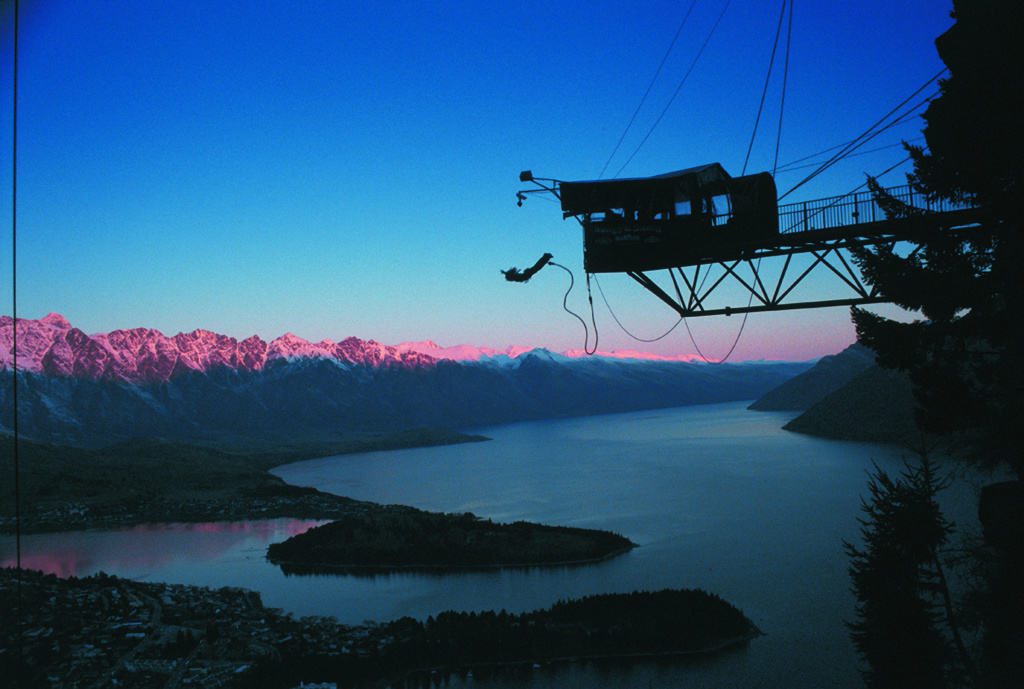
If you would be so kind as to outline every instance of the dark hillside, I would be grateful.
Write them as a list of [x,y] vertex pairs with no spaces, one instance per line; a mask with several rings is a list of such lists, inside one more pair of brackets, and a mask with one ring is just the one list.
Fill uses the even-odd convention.
[[[308,443],[230,451],[156,439],[134,439],[99,449],[84,449],[19,440],[21,464],[20,485],[22,529],[27,532],[123,526],[149,522],[232,521],[270,517],[334,518],[369,505],[306,487],[290,486],[265,469],[293,460],[354,452],[483,440],[484,438],[428,429],[392,435],[361,434],[332,443]],[[0,483],[0,533],[14,531],[15,494],[13,481]],[[13,438],[0,436],[0,455],[13,456]]]
[[764,395],[748,407],[753,410],[764,411],[800,411],[808,409],[828,395],[840,388],[874,364],[874,353],[862,345],[855,343],[838,354],[824,357],[808,370],[784,382]]
[[[19,420],[22,436],[67,445],[100,446],[135,437],[159,437],[187,443],[225,446],[334,441],[359,433],[389,433],[424,427],[459,429],[522,421],[753,399],[807,368],[807,364],[774,363],[706,365],[674,362],[620,362],[599,359],[571,360],[541,352],[523,355],[513,366],[441,361],[435,365],[410,367],[349,365],[326,359],[272,360],[259,372],[219,366],[206,372],[188,372],[165,381],[141,384],[19,372]],[[13,425],[11,371],[0,372],[0,427]]]
[[900,442],[913,439],[916,433],[913,415],[915,405],[910,382],[905,374],[872,366],[839,389],[829,394],[783,427],[788,430],[834,439],[879,442]]

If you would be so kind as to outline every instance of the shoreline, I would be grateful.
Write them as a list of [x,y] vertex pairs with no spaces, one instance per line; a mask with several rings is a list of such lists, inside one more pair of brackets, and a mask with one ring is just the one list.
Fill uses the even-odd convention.
[[[355,506],[369,504],[328,493],[319,493],[315,501],[290,500],[285,504],[270,505],[258,504],[243,506],[215,501],[211,501],[198,507],[195,512],[185,514],[171,510],[148,515],[124,514],[76,515],[72,517],[59,517],[29,518],[27,525],[24,515],[20,531],[21,535],[30,535],[85,531],[128,529],[148,525],[258,522],[279,519],[290,519],[328,521],[350,514]],[[0,536],[15,536],[14,517],[1,517],[0,522]],[[334,505],[316,504],[337,501]],[[174,503],[179,510],[181,503]]]
[[[43,685],[48,672],[94,684],[134,686],[135,680],[146,680],[151,687],[154,674],[168,687],[183,679],[192,685],[221,686],[295,686],[300,681],[336,680],[341,687],[383,687],[398,681],[495,669],[607,660],[635,661],[657,658],[708,656],[742,646],[764,633],[730,604],[702,591],[681,589],[587,597],[516,615],[488,613],[491,621],[482,624],[475,614],[444,611],[437,613],[440,624],[404,618],[382,623],[342,624],[334,617],[295,617],[279,609],[265,607],[257,591],[231,587],[220,588],[138,581],[102,574],[64,579],[34,571],[17,574],[13,568],[0,569],[0,603],[13,606],[16,595],[26,598],[23,623],[35,632],[24,638],[23,655],[36,661],[24,664],[26,686]],[[527,652],[503,661],[500,637],[486,634],[496,620],[509,632],[536,624],[539,631],[561,628],[565,623],[555,612],[555,606],[574,606],[568,624],[588,626],[576,635],[615,628],[622,620],[606,613],[584,624],[590,613],[582,610],[604,599],[638,600],[625,622],[640,625],[664,607],[694,600],[718,600],[704,615],[742,616],[730,636],[711,635],[705,644],[694,638],[688,649],[621,652],[563,653],[577,644],[572,638],[557,638],[546,658],[518,645]],[[415,649],[438,643],[449,652],[416,656]],[[0,645],[14,646],[14,628],[0,630]],[[53,644],[90,651],[51,656]],[[488,639],[482,648],[475,643],[482,638]],[[689,624],[677,615],[676,624]]]
[[372,434],[335,441],[305,442],[234,451],[148,439],[131,441],[96,450],[52,445],[22,440],[26,469],[23,479],[20,526],[16,524],[14,503],[0,498],[0,535],[33,534],[100,529],[127,528],[146,524],[236,522],[283,518],[329,520],[344,517],[377,504],[287,483],[269,471],[279,466],[323,457],[490,441],[486,436],[436,429],[417,429],[388,435]]
[[[526,666],[534,667],[558,663],[576,663],[606,660],[638,660],[662,658],[691,657],[710,656],[728,650],[741,647],[766,634],[754,625],[750,631],[742,635],[725,639],[699,649],[670,651],[630,652],[576,655],[503,661],[482,662],[454,667],[446,666],[427,667],[410,670],[397,679],[401,680],[408,679],[418,674],[441,673],[455,674],[480,668],[512,668]],[[393,677],[382,681],[391,682],[397,678]]]
[[[148,526],[257,523],[283,519],[324,522],[310,527],[325,526],[335,521],[355,516],[374,515],[378,518],[385,518],[396,513],[418,514],[453,521],[466,517],[420,511],[413,507],[380,504],[356,500],[310,489],[301,489],[310,491],[300,495],[224,503],[219,500],[192,506],[184,513],[181,504],[168,502],[157,506],[145,515],[134,513],[115,515],[108,514],[91,516],[80,514],[71,519],[49,521],[22,528],[22,536],[97,531],[127,530]],[[343,575],[367,576],[397,572],[417,572],[441,574],[455,572],[488,571],[541,568],[580,567],[600,563],[627,553],[638,546],[627,539],[628,545],[590,557],[568,559],[489,563],[390,564],[386,563],[342,564],[321,563],[309,564],[293,560],[277,560],[264,556],[271,564],[276,565],[288,576]],[[539,531],[569,528],[532,523],[531,527]],[[7,524],[0,524],[0,536],[14,536],[14,531],[3,528]],[[585,530],[605,534],[611,533],[598,530]]]
[[466,512],[461,514],[427,511],[405,506],[389,505],[354,513],[267,546],[267,559],[287,574],[369,573],[414,570],[439,572],[561,566],[598,562],[636,547],[630,539],[611,531],[519,521],[500,523]]
[[[600,556],[572,560],[513,563],[479,564],[480,565],[438,564],[381,565],[364,565],[308,564],[291,561],[268,560],[281,568],[288,576],[311,576],[334,573],[343,574],[372,574],[396,571],[417,572],[434,572],[439,573],[507,569],[527,569],[543,567],[570,567],[596,564],[630,552],[639,546],[634,544]],[[293,571],[286,570],[293,567]]]

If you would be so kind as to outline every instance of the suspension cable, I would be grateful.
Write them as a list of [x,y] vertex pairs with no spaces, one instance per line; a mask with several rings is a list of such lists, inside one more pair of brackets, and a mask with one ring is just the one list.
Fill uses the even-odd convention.
[[[856,143],[857,139],[852,139],[811,154],[792,160],[778,167],[778,172],[818,165],[820,163],[810,163],[798,166],[796,165],[833,151]],[[882,132],[906,121],[917,114],[917,110],[922,106],[932,101],[941,92],[937,90],[892,122],[888,124],[877,133]],[[901,142],[871,150],[875,151],[890,147],[901,146]],[[913,141],[923,139],[923,135],[912,139],[906,141]],[[851,153],[845,157],[853,157]]]
[[[786,89],[788,81],[788,70],[792,30],[793,0],[789,0],[789,16],[787,26],[786,51],[784,61],[782,89],[779,112],[776,143],[773,163],[772,178],[776,174],[778,155],[780,146]],[[718,360],[717,363],[725,363],[731,356],[737,347],[749,318],[750,308],[754,295],[752,290],[748,298],[747,308],[744,312],[740,327],[732,344],[725,356]],[[709,361],[697,344],[688,323],[686,328],[692,343],[700,356],[705,362]],[[754,269],[755,273],[759,270],[761,262],[760,256]],[[785,10],[785,0],[783,4],[783,13]],[[782,14],[780,14],[780,28],[781,26]],[[778,40],[778,31],[776,37],[776,44]],[[767,89],[767,78],[765,87]]]
[[741,172],[741,176],[745,174],[755,139],[763,109],[773,67],[786,6],[786,0],[783,0],[773,46],[770,57],[769,63],[753,129],[744,161]]
[[662,120],[683,86],[692,72],[725,14],[732,0],[726,0],[726,3],[689,67],[684,75],[677,85],[675,90],[667,103],[655,121],[633,152],[617,171],[614,176],[618,177],[622,170],[628,165],[643,146]]
[[[903,146],[905,142],[898,142],[854,153],[847,154],[846,158],[857,157],[890,149]],[[806,163],[801,165],[795,164],[797,161],[789,164],[778,167],[776,174],[792,172],[800,169],[804,169],[818,165],[818,163]],[[923,136],[906,139],[906,143],[911,143],[924,140]],[[802,161],[828,151],[823,152],[802,158]],[[833,150],[846,144],[840,144],[828,150]]]
[[701,350],[695,339],[688,323],[685,323],[686,329],[690,339],[697,352],[705,363],[724,364],[731,356],[737,346],[746,323],[749,311],[744,316],[740,329],[732,345],[724,357],[718,360],[708,358]]
[[[843,199],[852,195],[868,184],[867,179],[865,181],[842,195],[836,196],[834,201],[831,204],[824,206],[807,217],[813,219],[837,204]],[[911,160],[913,156],[909,155],[876,175],[870,176],[876,179],[892,171],[902,165]],[[799,223],[795,223],[781,232],[783,235]]]
[[779,202],[797,189],[805,184],[824,171],[833,164],[844,157],[844,155],[863,143],[862,139],[869,140],[878,133],[873,131],[927,87],[942,76],[948,69],[944,68],[936,74],[895,107],[892,109],[855,139],[832,157],[778,198]]
[[[818,169],[806,177],[798,186],[820,174],[842,160],[859,155],[853,152],[886,131],[904,122],[916,113],[918,109],[930,102],[938,95],[940,91],[936,91],[925,98],[898,118],[873,132],[862,139],[858,137],[844,145],[844,150],[824,163],[819,165]],[[816,165],[810,164],[796,167],[790,169],[800,169]],[[797,187],[795,187],[782,196],[787,195]],[[886,147],[882,147],[874,150],[881,150]]]
[[[792,28],[793,6],[793,0],[789,0],[789,15],[787,27],[787,36],[783,75],[783,80],[775,150],[773,162],[772,177],[776,176],[780,146],[788,72]],[[740,328],[732,345],[726,354],[718,363],[723,363],[728,360],[739,343],[750,313],[749,309],[754,295],[751,290],[748,300],[747,309],[744,313]],[[762,258],[758,257],[755,273],[759,270]],[[690,340],[693,341],[692,331]],[[690,332],[688,324],[687,331]]]
[[580,322],[584,329],[585,334],[584,347],[584,352],[589,355],[596,353],[598,342],[598,334],[596,325],[596,321],[594,321],[592,297],[589,296],[589,273],[588,276],[588,296],[591,306],[591,314],[595,336],[595,340],[593,349],[589,349],[589,330],[586,321],[578,314],[569,308],[567,302],[569,296],[574,286],[574,276],[571,270],[565,266],[550,259],[547,264],[561,268],[568,273],[570,280],[569,286],[563,296],[562,306],[565,311],[574,317]]
[[618,151],[627,133],[632,126],[647,98],[678,38],[696,4],[696,0],[692,1],[676,31],[640,101],[612,151],[598,175],[598,179],[602,178],[604,174],[615,155]]
[[789,62],[793,12],[793,0],[789,0],[789,14],[787,32],[786,49],[783,73],[783,80],[779,115],[775,150],[773,162],[772,175],[774,179],[778,164],[778,156],[780,148],[783,117],[788,76],[788,68]]
[[660,335],[652,338],[645,338],[637,336],[624,326],[613,310],[606,296],[600,283],[597,279],[595,274],[594,281],[598,287],[599,292],[606,307],[614,320],[623,331],[631,338],[640,342],[649,343],[657,342],[670,334],[685,319],[682,316],[666,331]]
[[584,349],[585,353],[592,354],[596,353],[598,345],[599,337],[598,329],[596,324],[596,320],[591,287],[591,273],[585,273],[587,290],[587,295],[590,311],[592,325],[594,329],[595,337],[594,348],[588,352],[586,345]]
[[[679,320],[665,332],[655,338],[640,338],[624,326],[611,307],[600,283],[595,277],[601,297],[616,323],[632,339],[646,343],[655,342],[662,339],[672,332],[682,322],[685,326],[691,342],[701,359],[707,363],[724,363],[734,352],[740,340],[749,316],[749,311],[745,311],[740,328],[731,346],[725,356],[717,361],[705,355],[696,341],[685,317],[680,316]],[[787,0],[783,0],[777,28],[761,98],[742,173],[744,175],[761,116],[780,36],[782,23],[785,16]],[[659,123],[692,70],[729,6],[728,0],[726,4],[689,69],[680,82],[668,104],[642,141],[615,175],[617,176],[633,158]],[[793,0],[789,0],[789,14],[782,91],[773,168],[773,177],[777,166],[781,134],[786,85],[788,80],[789,51],[792,28],[792,12]],[[753,298],[752,293],[748,302],[748,309]]]

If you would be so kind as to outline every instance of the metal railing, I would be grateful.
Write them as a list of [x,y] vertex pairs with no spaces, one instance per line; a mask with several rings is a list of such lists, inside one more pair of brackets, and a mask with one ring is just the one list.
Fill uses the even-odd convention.
[[[875,200],[873,193],[868,190],[851,194],[782,205],[778,206],[779,234],[836,228],[882,221],[887,219],[885,213]],[[883,190],[897,200],[923,213],[946,212],[971,208],[968,204],[956,204],[943,200],[930,200],[923,194],[914,190],[909,184],[887,188]]]

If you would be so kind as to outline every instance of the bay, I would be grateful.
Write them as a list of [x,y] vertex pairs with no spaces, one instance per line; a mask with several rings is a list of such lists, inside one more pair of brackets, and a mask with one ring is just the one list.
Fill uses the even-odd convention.
[[742,609],[766,633],[741,651],[698,662],[620,664],[596,663],[553,667],[524,677],[504,676],[473,680],[473,686],[601,686],[809,687],[861,687],[857,661],[843,622],[854,617],[842,541],[857,539],[860,498],[873,462],[890,469],[899,467],[900,451],[890,446],[822,440],[780,430],[794,414],[751,412],[741,402],[531,423],[476,430],[494,439],[450,454],[440,447],[311,460],[275,469],[285,481],[381,503],[403,503],[430,510],[473,513],[502,521],[525,520],[615,530],[640,546],[626,555],[593,567],[440,577],[411,587],[405,575],[385,577],[385,581],[416,590],[415,596],[398,595],[388,610],[419,617],[444,608],[528,610],[588,594],[685,587],[711,590]]
[[[898,471],[902,454],[891,446],[823,440],[780,430],[794,414],[748,411],[743,403],[722,404],[526,423],[472,430],[492,438],[490,442],[318,458],[278,467],[273,471],[290,483],[384,504],[396,503],[445,512],[469,512],[498,521],[526,520],[617,531],[639,545],[625,555],[592,566],[501,570],[470,573],[287,576],[264,559],[265,547],[313,524],[286,519],[244,524],[157,525],[117,530],[24,536],[24,560],[61,567],[57,573],[84,575],[100,570],[134,578],[209,586],[241,586],[259,591],[265,604],[301,615],[334,615],[343,623],[427,616],[446,609],[522,611],[546,607],[559,600],[598,593],[701,587],[740,607],[765,633],[746,647],[707,659],[558,664],[527,672],[453,679],[454,684],[477,687],[529,686],[538,689],[557,686],[862,687],[844,622],[853,618],[853,604],[842,540],[857,540],[860,502],[872,464]],[[0,537],[0,564],[11,560],[14,539]]]

